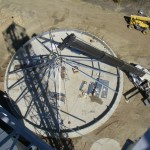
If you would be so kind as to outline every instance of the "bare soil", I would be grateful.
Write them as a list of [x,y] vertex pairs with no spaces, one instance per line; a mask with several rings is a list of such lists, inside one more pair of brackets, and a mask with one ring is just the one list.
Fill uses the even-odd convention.
[[[35,35],[53,28],[75,28],[84,30],[91,33],[104,40],[112,48],[119,58],[129,62],[137,63],[149,69],[150,63],[150,32],[145,37],[141,32],[134,30],[128,30],[126,22],[123,16],[127,16],[131,14],[137,14],[137,10],[142,9],[148,14],[150,13],[148,9],[150,5],[148,0],[144,2],[140,1],[137,2],[133,1],[128,2],[123,1],[119,4],[112,1],[80,0],[35,0],[28,0],[24,1],[16,0],[0,0],[0,71],[0,90],[3,90],[4,73],[11,56],[23,43]],[[112,138],[119,142],[121,146],[124,144],[127,139],[135,140],[143,134],[149,127],[150,122],[149,111],[149,107],[145,107],[141,100],[142,96],[139,94],[133,97],[129,103],[125,103],[125,98],[122,96],[121,102],[116,111],[109,120],[95,131],[87,135],[68,142],[64,140],[60,142],[63,146],[65,150],[89,150],[93,142],[101,138]],[[124,74],[124,93],[133,87],[133,86]],[[59,144],[55,149],[61,149]]]

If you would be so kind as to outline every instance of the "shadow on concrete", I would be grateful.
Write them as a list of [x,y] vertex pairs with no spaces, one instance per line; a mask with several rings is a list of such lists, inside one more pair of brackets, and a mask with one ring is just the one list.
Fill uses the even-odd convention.
[[[56,82],[51,83],[55,90],[49,91],[49,79],[52,74],[53,68],[51,65],[52,63],[52,59],[54,58],[50,58],[46,56],[40,56],[40,59],[37,59],[35,63],[35,58],[39,57],[39,56],[35,55],[33,51],[32,50],[32,55],[31,52],[32,46],[29,44],[25,46],[26,51],[17,54],[18,57],[20,61],[21,67],[22,69],[24,66],[25,70],[23,72],[25,78],[27,89],[31,96],[29,100],[26,96],[25,92],[21,93],[28,104],[27,105],[27,110],[24,116],[24,118],[27,122],[35,127],[35,131],[40,135],[44,134],[42,138],[49,137],[45,139],[47,139],[51,146],[57,149],[63,149],[72,150],[75,148],[74,147],[71,140],[66,137],[68,137],[67,133],[61,131],[64,129],[63,122],[59,115],[59,111],[57,106],[58,104],[58,97],[64,97],[64,93],[60,93],[56,91]],[[31,120],[27,119],[27,116],[30,116]],[[61,137],[65,137],[67,138],[66,139],[61,139]],[[27,67],[32,67],[31,69],[27,69]],[[27,64],[27,59],[29,63],[30,62],[28,66]],[[37,66],[35,67],[38,63],[38,68]],[[33,103],[33,105],[30,104]]]
[[[63,93],[59,93],[55,90],[51,91],[50,92],[48,87],[49,77],[53,68],[51,65],[53,58],[45,55],[41,55],[37,56],[32,49],[32,45],[28,44],[22,45],[30,39],[26,32],[26,29],[20,26],[13,22],[3,33],[4,39],[6,43],[8,51],[12,54],[16,51],[14,58],[19,61],[19,65],[10,73],[22,72],[22,76],[19,80],[24,80],[26,87],[14,101],[16,105],[19,102],[24,101],[26,105],[26,110],[24,114],[22,114],[23,119],[27,122],[34,127],[36,133],[48,142],[54,149],[61,150],[73,150],[74,146],[71,139],[68,138],[68,134],[65,132],[62,133],[62,130],[66,127],[62,126],[62,121],[59,115],[58,109],[57,107],[58,103],[57,94],[64,95]],[[17,87],[22,82],[17,82],[11,87],[12,89],[17,83]],[[17,51],[23,45],[24,49]],[[55,86],[55,82],[52,82],[53,86]],[[36,36],[35,32],[32,37]],[[66,137],[63,139],[60,137]],[[44,77],[47,76],[47,79]]]

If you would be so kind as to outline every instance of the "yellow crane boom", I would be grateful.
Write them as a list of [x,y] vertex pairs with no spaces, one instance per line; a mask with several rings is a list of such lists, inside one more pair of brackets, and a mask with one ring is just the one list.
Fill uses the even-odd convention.
[[129,18],[134,19],[144,21],[150,22],[150,17],[143,16],[131,15],[131,17]]

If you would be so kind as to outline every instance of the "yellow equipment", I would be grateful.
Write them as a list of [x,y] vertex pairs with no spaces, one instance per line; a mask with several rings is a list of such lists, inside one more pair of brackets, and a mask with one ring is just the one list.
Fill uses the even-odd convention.
[[148,29],[150,29],[150,17],[144,16],[131,15],[130,17],[130,21],[128,27],[130,29],[134,28],[133,27],[138,30],[142,31],[143,34],[147,34]]

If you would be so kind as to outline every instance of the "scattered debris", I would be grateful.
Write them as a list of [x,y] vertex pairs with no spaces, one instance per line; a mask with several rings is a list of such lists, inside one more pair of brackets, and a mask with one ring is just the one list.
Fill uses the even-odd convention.
[[75,68],[72,68],[73,73],[78,73],[79,71],[78,72],[78,67],[76,66],[73,67]]

